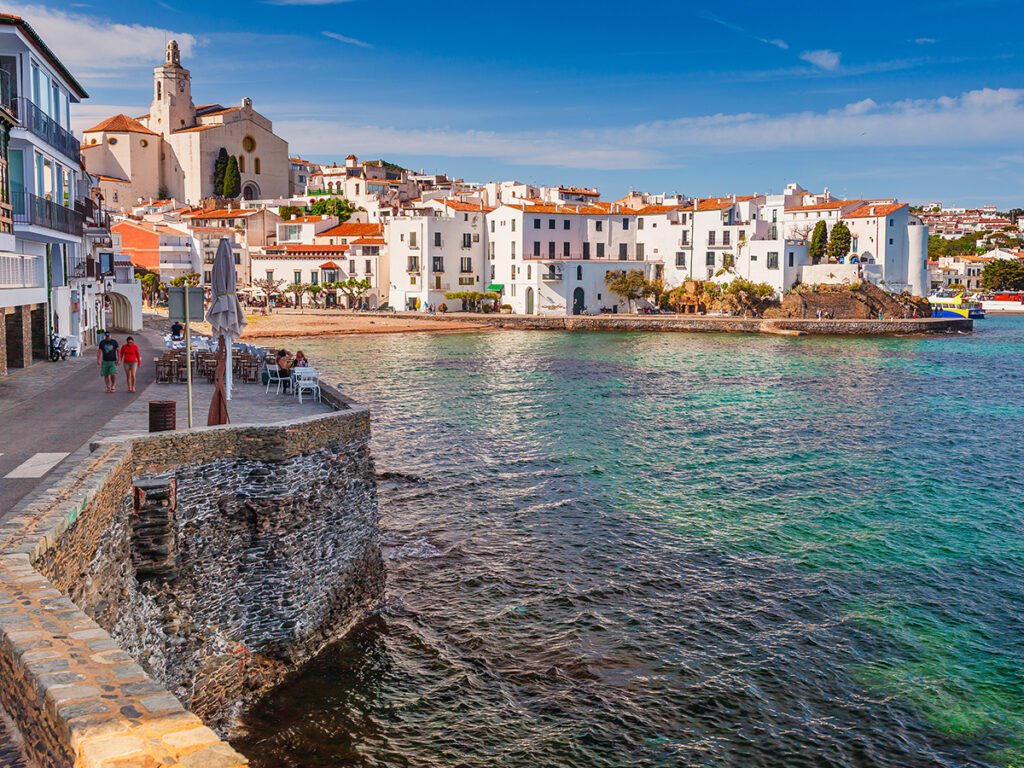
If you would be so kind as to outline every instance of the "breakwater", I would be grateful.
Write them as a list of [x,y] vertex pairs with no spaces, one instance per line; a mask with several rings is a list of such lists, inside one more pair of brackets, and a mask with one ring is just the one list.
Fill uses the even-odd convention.
[[966,332],[973,330],[973,320],[954,318],[891,319],[887,320],[859,319],[822,320],[803,318],[771,319],[697,315],[649,315],[539,316],[490,314],[460,314],[456,315],[403,313],[402,318],[418,318],[432,321],[443,320],[504,328],[528,330],[649,331],[680,332],[730,332],[769,333],[780,330],[819,335],[895,335],[936,334]]
[[[20,731],[27,754],[41,766],[180,765],[225,768],[247,762],[207,726],[226,732],[244,707],[381,604],[384,586],[368,410],[358,406],[278,424],[217,427],[95,442],[89,457],[42,496],[22,504],[0,529],[0,702]],[[341,397],[328,389],[327,396],[341,406]]]

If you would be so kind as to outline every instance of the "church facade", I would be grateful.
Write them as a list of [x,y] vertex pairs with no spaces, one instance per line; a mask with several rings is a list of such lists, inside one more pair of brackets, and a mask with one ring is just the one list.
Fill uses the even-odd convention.
[[169,198],[193,204],[214,196],[214,166],[221,147],[237,158],[241,180],[241,198],[248,199],[289,196],[288,143],[274,134],[271,121],[253,109],[251,99],[244,98],[240,106],[226,108],[218,104],[195,106],[192,99],[190,71],[181,66],[178,45],[172,40],[168,45],[164,64],[154,70],[154,94],[149,114],[134,118],[121,114],[107,119],[83,133],[83,155],[87,171],[96,179],[108,208],[126,210],[142,200]]

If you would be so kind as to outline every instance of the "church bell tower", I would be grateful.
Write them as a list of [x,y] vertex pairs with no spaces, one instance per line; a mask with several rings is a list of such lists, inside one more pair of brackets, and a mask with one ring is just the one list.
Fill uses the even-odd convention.
[[193,126],[195,122],[195,110],[191,96],[191,80],[189,70],[183,68],[180,63],[180,54],[177,42],[173,40],[167,44],[165,61],[163,65],[154,69],[154,97],[151,107],[149,119],[149,128],[158,133],[166,135],[174,131]]

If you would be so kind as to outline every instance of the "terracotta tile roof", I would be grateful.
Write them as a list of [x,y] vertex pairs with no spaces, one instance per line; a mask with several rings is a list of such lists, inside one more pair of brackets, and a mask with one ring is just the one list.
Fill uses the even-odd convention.
[[567,215],[636,215],[634,210],[625,208],[616,211],[603,207],[594,205],[566,203],[568,204],[542,204],[526,205],[506,204],[507,207],[529,214],[537,213]]
[[851,212],[847,213],[842,217],[847,219],[854,218],[884,217],[900,209],[908,206],[908,204],[891,203],[893,204],[865,204]]
[[784,210],[789,211],[800,211],[823,210],[833,210],[852,203],[860,203],[863,201],[857,200],[844,200],[842,201],[833,201],[809,205],[791,207]]
[[90,174],[95,178],[102,181],[120,183],[128,184],[131,182],[127,179],[125,179],[114,177],[97,174]]
[[220,209],[200,210],[190,213],[183,214],[183,218],[200,219],[210,219],[231,218],[240,216],[244,217],[258,213],[260,209],[235,209],[229,210],[225,208]]
[[319,265],[319,269],[334,269],[336,270],[341,268],[338,264],[333,261],[328,261],[324,263]]
[[559,191],[563,193],[582,196],[599,197],[600,193],[597,191],[583,188],[569,187],[559,187]]
[[345,222],[331,228],[318,233],[317,237],[368,237],[383,234],[383,225],[374,223]]
[[324,245],[302,244],[285,244],[266,248],[266,254],[269,256],[275,254],[282,255],[321,255],[329,253],[343,253],[349,249],[350,245]]
[[385,245],[386,243],[385,238],[365,237],[361,237],[352,242],[352,244],[365,245]]
[[651,205],[635,210],[635,213],[639,215],[648,215],[661,214],[687,208],[687,205]]
[[151,135],[159,135],[147,128],[135,119],[123,114],[118,114],[105,120],[93,127],[82,132],[85,134],[95,132],[120,132],[141,133]]
[[487,212],[494,210],[493,208],[487,207],[480,204],[467,203],[456,199],[445,199],[444,201],[445,205],[458,211]]
[[702,211],[721,210],[726,208],[737,202],[747,201],[752,199],[756,196],[750,195],[751,196],[723,197],[702,199],[697,202],[697,211]]
[[[309,215],[307,216],[300,216],[293,219],[286,219],[282,220],[281,224],[293,224],[314,223],[322,221],[328,217],[321,215]],[[324,235],[322,231],[319,235]]]

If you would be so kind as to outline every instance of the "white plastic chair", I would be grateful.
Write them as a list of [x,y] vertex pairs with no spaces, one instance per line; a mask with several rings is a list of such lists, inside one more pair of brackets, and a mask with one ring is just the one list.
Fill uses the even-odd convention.
[[282,376],[282,372],[276,363],[269,362],[269,358],[265,360],[264,369],[268,376],[267,387],[265,393],[269,393],[270,386],[276,383],[276,394],[281,394],[282,388],[287,381],[287,376]]
[[316,402],[321,402],[321,393],[319,385],[319,371],[311,368],[297,368],[292,369],[293,379],[293,387],[301,405],[303,392],[308,392],[312,394]]

